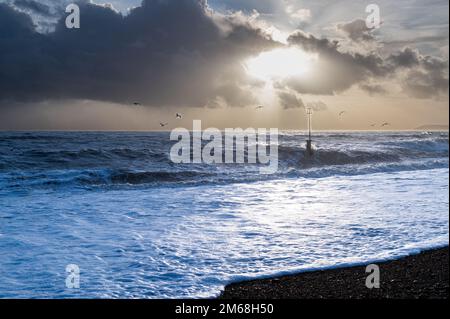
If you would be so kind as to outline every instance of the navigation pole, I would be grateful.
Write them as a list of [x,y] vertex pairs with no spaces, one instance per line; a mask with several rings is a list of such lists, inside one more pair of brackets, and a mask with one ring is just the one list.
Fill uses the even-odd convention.
[[313,112],[312,108],[307,108],[306,111],[306,113],[308,117],[308,138],[306,146],[306,149],[307,155],[312,156],[314,155],[314,152],[312,148],[312,118]]

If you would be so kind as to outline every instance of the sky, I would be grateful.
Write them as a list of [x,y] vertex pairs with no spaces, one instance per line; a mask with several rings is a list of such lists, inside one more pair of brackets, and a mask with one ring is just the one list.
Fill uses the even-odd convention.
[[[191,128],[193,118],[202,120],[204,127],[252,127],[290,129],[304,129],[306,125],[305,109],[312,107],[314,128],[325,130],[352,130],[381,129],[382,123],[390,123],[382,129],[412,129],[424,125],[448,125],[448,46],[449,33],[448,1],[434,0],[365,1],[297,0],[79,0],[0,0],[0,130],[161,130],[159,122],[170,123],[165,129],[180,127]],[[73,1],[80,6],[80,29],[67,29],[65,7]],[[366,26],[366,7],[373,2],[380,8],[381,26],[372,30]],[[175,120],[175,113],[183,113],[183,120]]]

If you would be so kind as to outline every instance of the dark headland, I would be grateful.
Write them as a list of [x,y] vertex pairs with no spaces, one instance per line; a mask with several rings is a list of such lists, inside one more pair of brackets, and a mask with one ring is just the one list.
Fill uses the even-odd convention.
[[227,286],[219,298],[224,299],[361,299],[382,299],[386,298],[401,299],[421,298],[438,299],[447,299],[449,295],[449,247],[432,250],[400,259],[376,264],[380,267],[380,289],[368,289],[365,283],[368,275],[365,271],[367,266],[358,266],[346,268],[341,268],[321,271],[309,272],[269,279],[255,280],[231,284]]

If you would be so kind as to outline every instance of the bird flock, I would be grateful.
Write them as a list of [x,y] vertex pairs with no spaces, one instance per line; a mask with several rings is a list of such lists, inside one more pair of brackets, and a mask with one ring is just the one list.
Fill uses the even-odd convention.
[[[379,125],[376,123],[371,124],[370,127],[373,128],[378,127],[385,128],[390,126],[392,125],[388,122],[384,122],[380,125]],[[177,120],[181,120],[183,119],[183,115],[182,114],[177,112],[175,115],[175,119]],[[344,110],[339,112],[338,117],[340,118],[345,117],[343,116],[347,114],[347,111]],[[169,125],[169,123],[167,122],[161,122],[163,121],[159,122],[160,127],[164,128],[165,127]],[[263,105],[259,105],[255,107],[255,110],[260,110],[264,108],[264,106]],[[134,102],[133,105],[136,106],[141,106],[143,105],[139,102]]]
[[[177,112],[175,115],[175,119],[179,120],[183,119],[183,115],[182,114]],[[159,124],[161,128],[163,128],[169,125],[169,122],[164,122],[160,121]],[[133,105],[136,106],[141,106],[143,105],[139,102],[133,102]],[[260,105],[259,105],[254,109],[259,110],[260,110],[264,108],[264,106]]]
[[[388,122],[385,122],[380,125],[379,126],[379,127],[383,128],[391,126],[392,125]],[[340,117],[338,118],[342,118],[346,113],[347,115],[347,111],[341,111],[338,116]],[[378,127],[378,125],[377,123],[374,123],[369,126],[372,128]]]

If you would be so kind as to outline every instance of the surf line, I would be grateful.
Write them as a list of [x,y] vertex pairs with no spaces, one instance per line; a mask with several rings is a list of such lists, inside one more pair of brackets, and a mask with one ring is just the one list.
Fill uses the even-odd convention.
[[[242,164],[246,163],[251,164],[261,164],[258,171],[263,174],[275,174],[278,170],[278,128],[272,128],[271,129],[261,128],[256,129],[252,128],[243,129],[241,128],[227,128],[223,131],[216,128],[210,128],[203,130],[201,120],[194,120],[192,132],[185,128],[177,128],[171,131],[170,138],[171,141],[178,141],[172,147],[170,151],[170,158],[173,163],[180,164]],[[207,142],[204,146],[202,142]]]

